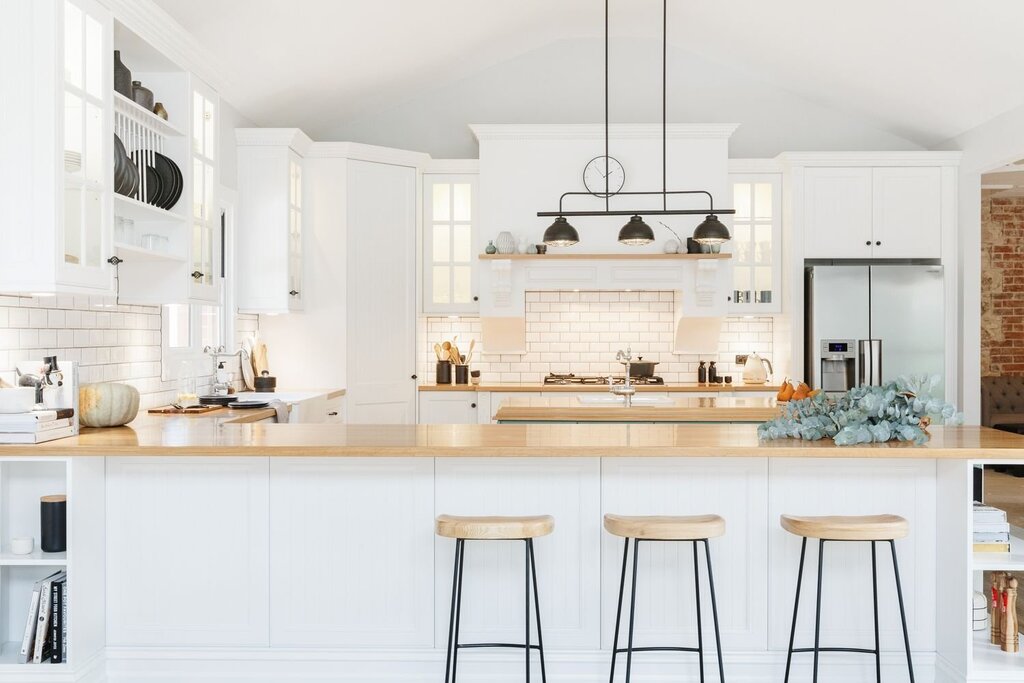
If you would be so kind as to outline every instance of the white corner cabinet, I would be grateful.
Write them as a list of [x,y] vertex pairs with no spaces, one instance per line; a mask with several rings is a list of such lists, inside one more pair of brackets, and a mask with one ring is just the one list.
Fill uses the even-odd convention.
[[458,172],[434,172],[432,168],[447,168],[443,163],[431,166],[423,175],[422,238],[422,312],[426,314],[459,315],[479,313],[478,280],[477,276],[478,254],[481,250],[477,238],[478,171],[467,164],[459,164],[463,168]]
[[313,142],[300,129],[235,129],[238,148],[238,181],[239,189],[238,224],[242,228],[237,241],[238,305],[240,311],[252,313],[286,313],[303,310],[303,156]]
[[[803,237],[803,256],[807,259],[938,259],[942,257],[943,228],[955,220],[956,163],[947,153],[927,156],[923,153],[885,165],[844,165],[799,167],[794,174],[797,195],[794,204]],[[858,159],[863,164],[871,159]]]

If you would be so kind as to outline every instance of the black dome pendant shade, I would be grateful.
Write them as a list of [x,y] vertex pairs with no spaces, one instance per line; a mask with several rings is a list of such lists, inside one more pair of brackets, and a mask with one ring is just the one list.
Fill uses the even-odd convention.
[[693,239],[700,244],[715,245],[721,244],[730,240],[731,236],[727,227],[714,214],[710,214],[695,230],[693,234]]
[[545,231],[543,238],[543,244],[550,246],[571,246],[579,242],[579,235],[576,229],[562,216],[558,216],[555,220]]
[[646,245],[654,241],[655,237],[652,228],[647,224],[643,220],[640,215],[633,215],[629,222],[620,229],[618,237],[618,242],[625,245],[636,246]]

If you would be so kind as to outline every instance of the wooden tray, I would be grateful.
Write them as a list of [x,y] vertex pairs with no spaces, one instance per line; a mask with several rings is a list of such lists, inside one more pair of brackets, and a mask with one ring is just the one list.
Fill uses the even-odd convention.
[[209,406],[194,406],[180,409],[172,406],[166,406],[147,410],[152,414],[202,414],[220,409],[222,406],[211,405]]

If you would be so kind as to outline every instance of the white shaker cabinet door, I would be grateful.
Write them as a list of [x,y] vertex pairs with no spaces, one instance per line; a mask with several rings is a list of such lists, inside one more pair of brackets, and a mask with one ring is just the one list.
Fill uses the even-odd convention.
[[106,490],[107,498],[107,646],[263,646],[267,644],[268,546],[268,462],[266,458],[114,457],[107,458]]
[[803,207],[804,257],[809,259],[872,258],[872,168],[855,168],[807,168],[804,174]]
[[888,167],[873,169],[873,258],[941,258],[941,216],[942,206],[941,169],[937,167]]
[[433,604],[433,460],[429,458],[276,458],[271,464],[271,645],[285,647],[431,647],[434,639]]
[[473,391],[432,391],[419,393],[419,424],[476,424],[478,420],[478,407],[477,392]]

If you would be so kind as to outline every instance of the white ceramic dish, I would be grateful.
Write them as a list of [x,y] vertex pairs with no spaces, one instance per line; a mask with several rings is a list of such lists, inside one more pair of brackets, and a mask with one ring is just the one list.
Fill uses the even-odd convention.
[[27,412],[32,410],[35,405],[35,398],[36,392],[34,388],[30,387],[14,387],[0,389],[0,414],[10,414]]

